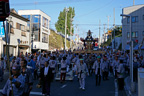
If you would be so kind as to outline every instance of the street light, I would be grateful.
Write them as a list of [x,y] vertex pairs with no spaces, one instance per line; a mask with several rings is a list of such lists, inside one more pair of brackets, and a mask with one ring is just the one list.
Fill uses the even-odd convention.
[[69,8],[66,8],[65,10],[66,14],[65,19],[65,51],[67,47],[66,46],[66,39],[67,35],[66,37],[67,24],[67,13],[69,10]]
[[122,14],[119,16],[124,16],[130,18],[130,45],[131,43],[130,50],[130,62],[129,60],[130,64],[130,71],[131,85],[132,91],[136,90],[132,88],[134,88],[133,79],[133,47],[132,34],[132,20],[131,22],[132,16],[130,15]]

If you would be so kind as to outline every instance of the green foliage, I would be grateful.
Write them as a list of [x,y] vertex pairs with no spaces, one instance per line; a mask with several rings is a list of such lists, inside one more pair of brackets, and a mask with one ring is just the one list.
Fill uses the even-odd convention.
[[[65,40],[66,39],[61,36],[57,34],[52,30],[49,31],[51,31],[50,34],[49,39],[49,43],[50,49],[55,49],[53,48],[59,49],[64,48]],[[66,43],[67,41],[67,47],[69,48],[70,47],[70,43],[67,39]]]
[[[116,27],[110,30],[112,30],[112,40],[114,37],[114,30],[115,28],[115,37],[121,37],[122,35],[122,26],[116,26]],[[111,38],[109,38],[106,43],[105,41],[101,46],[111,46]]]
[[[65,22],[66,12],[66,8],[64,8],[64,10],[60,12],[58,19],[58,20],[55,25],[56,28],[58,32],[63,32],[61,33],[65,34]],[[71,23],[73,27],[72,21],[75,15],[75,9],[71,7],[67,8],[70,10],[67,12],[67,32],[66,32],[69,36],[70,34],[70,29]],[[72,35],[74,31],[74,30],[72,27]],[[71,20],[71,16],[72,14],[72,18]]]

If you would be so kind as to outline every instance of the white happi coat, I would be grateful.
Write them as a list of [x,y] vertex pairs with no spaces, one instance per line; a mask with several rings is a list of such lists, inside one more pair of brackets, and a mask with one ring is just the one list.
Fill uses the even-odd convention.
[[102,70],[108,72],[108,70],[109,66],[107,61],[103,61],[102,64]]
[[124,78],[124,71],[125,73],[124,65],[123,64],[119,64],[117,72],[119,73],[118,78]]
[[[96,61],[95,61],[92,68],[95,70],[95,74],[97,75],[98,73],[99,63]],[[100,74],[102,77],[102,63],[100,63]]]
[[[78,74],[78,78],[86,78],[86,74],[88,73],[88,69],[86,64],[83,62],[83,64],[80,64],[80,61],[78,65],[77,63],[77,68],[76,66]],[[81,71],[82,71],[82,72],[81,73]]]
[[112,62],[113,70],[117,70],[118,69],[119,61],[120,60],[117,61],[115,60]]
[[57,64],[57,61],[55,60],[50,60],[49,63],[50,68],[51,68],[54,70],[51,72],[55,73],[55,68]]
[[65,60],[61,60],[61,73],[66,73],[66,70],[62,70],[62,68],[67,68],[67,61]]

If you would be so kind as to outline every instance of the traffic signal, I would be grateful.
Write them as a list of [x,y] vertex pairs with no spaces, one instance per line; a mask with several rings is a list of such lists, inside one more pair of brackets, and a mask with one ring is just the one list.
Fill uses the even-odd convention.
[[4,1],[0,0],[0,21],[5,21],[6,17],[8,17],[10,13],[9,2],[9,0],[2,0]]

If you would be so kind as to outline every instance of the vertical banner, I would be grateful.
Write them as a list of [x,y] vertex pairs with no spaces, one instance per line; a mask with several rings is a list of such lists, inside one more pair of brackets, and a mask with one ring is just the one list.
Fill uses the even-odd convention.
[[0,37],[5,37],[4,26],[2,20],[0,23]]

